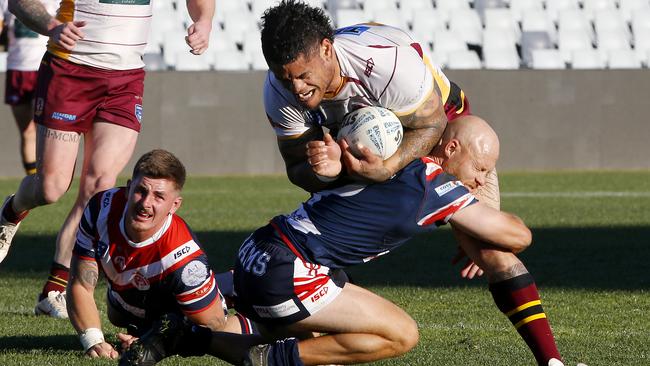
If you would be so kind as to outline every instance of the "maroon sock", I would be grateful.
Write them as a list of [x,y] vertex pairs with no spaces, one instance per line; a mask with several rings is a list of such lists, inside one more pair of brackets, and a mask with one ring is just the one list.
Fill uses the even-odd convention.
[[65,292],[68,281],[69,275],[69,268],[66,267],[58,263],[53,262],[51,267],[49,276],[47,281],[44,286],[41,294],[39,298],[39,301],[46,297],[50,291],[54,291]]
[[507,316],[533,353],[539,365],[546,366],[551,358],[561,359],[549,323],[543,310],[538,292],[532,276],[527,273],[510,279],[490,284],[490,290],[497,307]]
[[12,196],[6,203],[2,212],[4,219],[14,224],[17,224],[25,218],[29,212],[28,210],[17,213],[14,210],[12,206],[13,202],[15,196]]

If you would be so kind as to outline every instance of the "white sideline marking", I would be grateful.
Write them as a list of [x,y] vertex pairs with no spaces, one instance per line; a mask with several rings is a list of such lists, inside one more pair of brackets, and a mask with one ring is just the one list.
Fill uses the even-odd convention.
[[568,198],[607,198],[628,197],[632,198],[645,197],[650,197],[650,192],[644,191],[635,192],[623,191],[595,191],[591,192],[501,192],[501,197],[520,198],[561,198],[559,197]]

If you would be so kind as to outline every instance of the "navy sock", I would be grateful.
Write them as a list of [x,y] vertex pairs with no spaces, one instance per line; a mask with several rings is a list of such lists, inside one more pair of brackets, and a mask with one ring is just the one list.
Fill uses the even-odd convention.
[[303,362],[300,359],[298,349],[298,340],[295,338],[287,338],[287,339],[276,341],[272,346],[268,356],[269,365],[296,366],[304,366]]

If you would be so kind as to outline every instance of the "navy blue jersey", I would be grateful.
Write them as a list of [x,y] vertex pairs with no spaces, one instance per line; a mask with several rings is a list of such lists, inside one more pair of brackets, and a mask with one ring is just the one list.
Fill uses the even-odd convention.
[[367,185],[349,185],[335,189],[318,192],[291,214],[276,217],[271,221],[285,236],[306,261],[334,268],[340,268],[369,261],[394,249],[416,234],[432,230],[448,222],[455,212],[477,201],[465,186],[453,176],[444,173],[441,167],[428,158],[421,158],[414,161],[386,182]]

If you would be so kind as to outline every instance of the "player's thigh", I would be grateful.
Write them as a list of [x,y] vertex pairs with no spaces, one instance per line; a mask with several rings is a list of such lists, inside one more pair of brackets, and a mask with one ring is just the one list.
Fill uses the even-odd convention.
[[410,331],[417,331],[415,321],[402,309],[393,303],[370,291],[353,284],[347,283],[342,290],[334,300],[314,314],[288,327],[293,332],[300,332],[311,331],[325,333],[353,333],[376,334],[389,339],[397,337]]
[[37,125],[37,169],[39,176],[43,178],[45,186],[51,183],[58,185],[64,184],[68,185],[73,175],[81,136],[79,133],[72,131],[66,131],[49,128],[42,125]]
[[133,153],[137,140],[138,132],[132,129],[106,121],[99,119],[94,122],[91,130],[86,136],[87,147],[84,153],[84,171],[94,177],[103,177],[103,176],[115,178],[129,161]]

